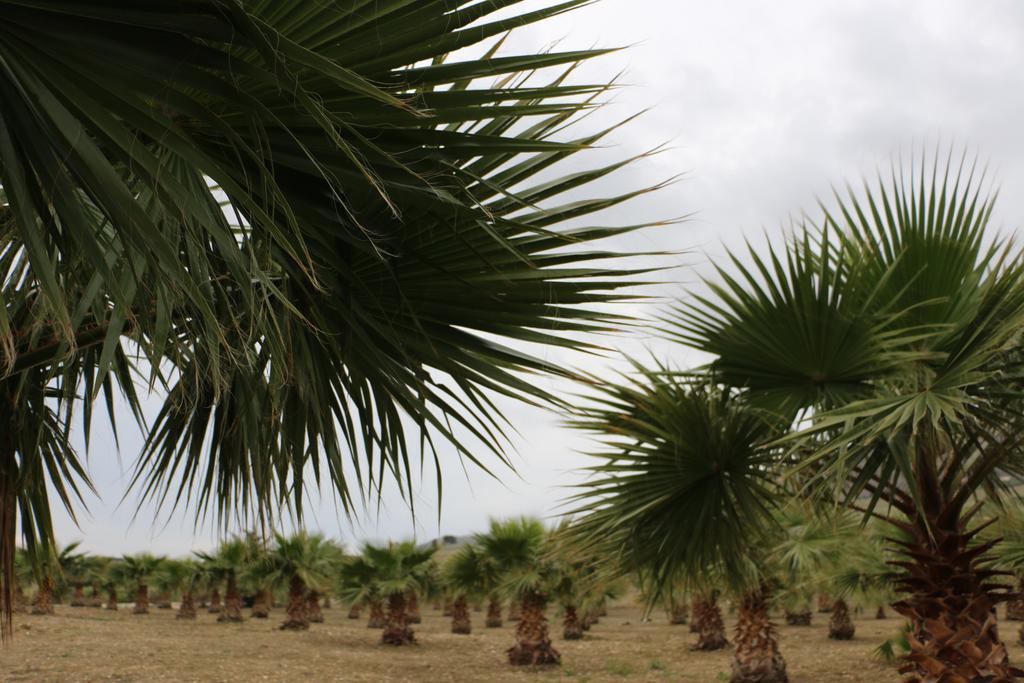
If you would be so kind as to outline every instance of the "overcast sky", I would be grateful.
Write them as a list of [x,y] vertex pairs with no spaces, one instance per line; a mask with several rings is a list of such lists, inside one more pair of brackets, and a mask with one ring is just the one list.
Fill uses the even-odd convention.
[[[1024,4],[1016,0],[900,0],[782,1],[599,0],[594,5],[516,33],[507,51],[540,49],[557,42],[561,49],[631,45],[580,69],[579,80],[605,81],[624,69],[626,87],[586,125],[598,125],[646,108],[650,112],[613,136],[614,146],[594,158],[635,154],[669,141],[672,149],[639,163],[605,187],[652,185],[675,174],[684,174],[679,184],[606,217],[630,222],[692,214],[686,224],[647,235],[630,245],[681,251],[664,294],[685,296],[712,260],[746,236],[756,241],[778,238],[788,218],[808,209],[834,183],[854,180],[888,162],[894,151],[937,142],[965,144],[990,161],[1002,190],[994,222],[1007,230],[1017,230],[1024,216],[1024,133]],[[328,494],[306,523],[346,541],[462,534],[481,529],[489,517],[521,513],[551,515],[578,475],[587,441],[560,426],[556,415],[512,405],[508,412],[520,432],[513,457],[519,473],[502,472],[501,483],[473,470],[466,473],[448,453],[440,525],[431,475],[420,481],[416,523],[397,496],[386,496],[382,513],[367,512],[354,524],[340,517]],[[121,503],[127,473],[140,444],[139,434],[123,432],[119,455],[109,436],[98,431],[90,455],[91,472],[103,500],[92,498],[78,528],[58,513],[58,535],[64,542],[83,538],[86,549],[110,554],[151,549],[169,555],[212,546],[217,529],[196,526],[192,516],[156,517],[146,508],[133,523],[134,499]],[[643,337],[642,331],[630,339],[605,342],[635,352],[647,348],[682,365],[694,360]],[[592,371],[612,362],[583,361]]]

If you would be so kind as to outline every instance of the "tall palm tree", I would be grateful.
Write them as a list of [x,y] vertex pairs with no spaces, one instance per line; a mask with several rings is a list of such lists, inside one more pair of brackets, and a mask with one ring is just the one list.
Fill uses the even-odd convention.
[[135,588],[135,605],[133,609],[133,614],[149,614],[149,582],[158,573],[165,558],[148,553],[140,553],[135,555],[127,555],[123,556],[122,574],[126,580],[131,581]]
[[970,159],[951,154],[917,162],[859,193],[841,194],[816,224],[798,225],[792,239],[724,260],[707,293],[679,306],[667,323],[675,339],[712,357],[705,371],[721,385],[734,387],[734,400],[779,418],[795,429],[782,438],[761,440],[763,457],[783,461],[790,476],[803,481],[805,494],[828,498],[886,519],[902,533],[900,566],[905,569],[894,608],[913,622],[910,652],[902,670],[918,680],[1011,680],[1016,675],[990,614],[998,604],[1014,596],[1013,590],[992,580],[994,570],[986,565],[994,542],[973,546],[980,499],[999,501],[1014,495],[1009,486],[1022,474],[1021,352],[1018,332],[1024,320],[1024,263],[1019,248],[988,227],[994,198],[986,192],[984,175]]
[[552,583],[556,576],[555,564],[544,556],[547,532],[540,520],[524,517],[501,521],[492,521],[487,533],[477,535],[476,540],[486,554],[504,569],[502,591],[520,606],[520,617],[516,627],[516,645],[508,650],[509,662],[513,665],[554,665],[560,663],[560,655],[551,644],[545,611],[547,607]]
[[112,409],[118,388],[141,421],[141,402],[134,392],[132,358],[140,355],[155,387],[171,384],[151,429],[134,481],[146,498],[226,514],[277,511],[283,501],[301,516],[304,473],[326,474],[347,509],[356,495],[342,460],[392,464],[358,486],[378,490],[388,476],[407,491],[411,449],[406,426],[413,423],[474,461],[465,433],[503,461],[503,423],[487,393],[491,390],[544,403],[558,402],[539,383],[522,381],[520,371],[567,375],[566,368],[495,342],[496,338],[586,349],[576,332],[604,330],[620,319],[601,304],[621,299],[614,291],[630,281],[596,262],[623,255],[586,249],[586,243],[636,229],[579,225],[580,220],[645,192],[562,202],[563,195],[622,168],[624,161],[552,178],[552,166],[588,148],[611,131],[570,135],[565,125],[597,104],[609,84],[574,84],[561,73],[545,81],[515,75],[557,66],[567,70],[605,50],[499,55],[501,35],[587,3],[573,0],[527,9],[517,0],[499,3],[383,1],[368,15],[360,4],[306,2],[288,9],[271,0],[175,0],[115,14],[89,3],[2,0],[0,129],[8,132],[0,142],[0,401],[11,407],[0,426],[0,566],[9,592],[17,516],[43,524],[22,524],[28,544],[50,539],[48,490],[70,509],[90,482],[66,429],[78,407],[89,424],[96,398]]
[[414,632],[409,626],[410,622],[407,603],[408,596],[417,592],[421,587],[421,581],[437,549],[432,546],[418,547],[412,540],[383,546],[364,545],[362,552],[374,569],[380,592],[387,604],[387,610],[381,643],[399,646],[415,642]]
[[264,575],[260,582],[275,587],[288,587],[288,603],[286,609],[286,620],[281,626],[281,630],[305,630],[310,627],[307,609],[308,592],[323,590],[330,582],[333,554],[328,542],[322,535],[302,531],[289,536],[275,534],[274,544],[263,557],[258,571]]

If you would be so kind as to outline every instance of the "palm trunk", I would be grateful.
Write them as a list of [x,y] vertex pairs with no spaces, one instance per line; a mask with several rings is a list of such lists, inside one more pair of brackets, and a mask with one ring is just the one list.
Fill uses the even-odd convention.
[[804,609],[806,610],[797,611],[785,610],[785,618],[788,625],[793,626],[810,626],[812,622],[812,613],[810,609]]
[[243,621],[242,608],[242,597],[238,588],[237,579],[233,573],[228,577],[227,582],[223,609],[217,620],[219,622],[228,622],[239,623]]
[[443,599],[442,616],[448,617],[452,616],[453,612],[453,600],[451,596],[447,595]]
[[208,609],[208,613],[219,613],[221,610],[221,598],[219,589],[215,588],[211,591],[209,606]]
[[95,584],[91,584],[91,593],[87,600],[87,606],[93,608],[100,608],[102,605],[102,600],[98,586]]
[[768,616],[768,608],[765,589],[745,594],[741,604],[735,635],[736,648],[732,668],[730,683],[788,683],[789,679],[786,670],[786,663],[779,651],[776,631]]
[[572,605],[566,605],[563,623],[563,638],[566,640],[580,640],[583,636],[583,625],[578,615],[576,607]]
[[1006,619],[1016,621],[1024,621],[1024,576],[1018,582],[1016,597],[1008,601],[1006,609]]
[[405,597],[407,622],[411,624],[420,624],[422,620],[416,591],[410,590]]
[[258,619],[267,619],[269,616],[271,599],[269,590],[265,589],[261,589],[257,593],[251,609],[251,617]]
[[156,598],[156,609],[172,609],[172,596],[170,591],[161,591]]
[[686,603],[673,603],[670,604],[669,613],[669,625],[683,625],[688,623],[689,610]]
[[827,614],[832,612],[834,601],[828,594],[819,594],[817,597],[817,612]]
[[105,607],[106,610],[114,611],[118,610],[118,599],[117,592],[115,588],[109,588],[107,592],[107,599]]
[[55,613],[53,604],[54,588],[54,582],[52,578],[48,577],[44,577],[40,582],[35,601],[32,608],[31,613],[37,615],[52,615]]
[[880,605],[877,609],[875,618],[878,620],[883,620],[887,618],[887,615],[884,606]]
[[521,616],[521,604],[519,601],[512,599],[509,604],[507,619],[509,621],[519,621]]
[[978,530],[968,531],[958,509],[936,496],[925,503],[939,512],[919,516],[910,523],[893,522],[914,540],[900,543],[905,547],[905,561],[894,563],[906,569],[906,575],[898,581],[906,597],[893,604],[893,608],[911,621],[913,628],[908,637],[910,652],[899,672],[912,676],[907,680],[928,683],[950,681],[1012,681],[1024,673],[1010,666],[1006,648],[997,633],[996,605],[1017,596],[1008,587],[989,583],[998,572],[984,567],[988,553],[997,541],[978,544],[972,542]]
[[382,602],[379,598],[375,598],[368,601],[370,612],[367,624],[367,627],[371,629],[382,629],[385,625],[385,614]]
[[829,638],[836,640],[850,640],[854,637],[855,631],[855,627],[850,615],[848,606],[844,599],[840,598],[835,601],[829,622]]
[[460,595],[453,603],[453,610],[451,630],[452,634],[471,634],[471,619],[466,598]]
[[310,623],[323,623],[324,619],[321,608],[319,593],[316,591],[309,591],[306,600],[306,609],[307,617]]
[[721,611],[717,603],[717,595],[713,594],[694,601],[693,606],[693,625],[697,628],[698,640],[693,649],[701,651],[711,651],[723,649],[729,646]]
[[530,590],[523,597],[521,605],[521,617],[516,627],[516,645],[508,650],[509,663],[513,665],[560,665],[560,655],[553,647],[550,640],[545,612],[546,606],[546,596]]
[[136,602],[133,610],[133,614],[149,614],[149,606],[148,587],[146,584],[140,583],[137,587]]
[[86,601],[84,590],[84,584],[80,583],[75,583],[73,587],[73,592],[72,597],[69,603],[69,607],[85,607]]
[[286,610],[286,620],[280,627],[281,630],[306,630],[310,627],[306,614],[305,584],[299,576],[293,576],[290,581],[289,592],[289,598]]
[[407,599],[405,593],[397,592],[391,594],[388,599],[388,608],[382,638],[382,643],[397,646],[409,644],[415,642],[413,631],[409,628]]
[[181,602],[175,619],[194,620],[197,618],[197,611],[194,596],[192,590],[184,590],[182,593]]
[[502,603],[498,597],[492,595],[489,600],[485,624],[486,628],[499,628],[503,626],[502,613]]
[[361,604],[357,603],[353,603],[350,607],[348,614],[348,618],[355,620],[359,619],[361,614]]

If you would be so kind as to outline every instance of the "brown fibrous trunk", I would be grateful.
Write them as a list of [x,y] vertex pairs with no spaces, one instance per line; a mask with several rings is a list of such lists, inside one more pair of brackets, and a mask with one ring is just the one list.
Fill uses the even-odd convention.
[[875,617],[878,620],[883,620],[887,618],[887,615],[884,606],[880,605],[877,609]]
[[133,614],[148,614],[149,610],[148,585],[140,583],[137,587],[136,602],[133,610]]
[[854,637],[855,631],[855,626],[850,616],[850,612],[847,604],[844,599],[840,598],[835,600],[829,623],[829,638],[835,640],[850,640]]
[[84,584],[80,583],[75,583],[73,587],[73,593],[69,605],[71,607],[85,607],[86,601],[84,590]]
[[422,621],[416,590],[409,590],[405,598],[407,622],[411,624],[420,624]]
[[683,625],[688,623],[689,619],[689,609],[687,604],[683,603],[672,603],[668,611],[669,625]]
[[358,603],[353,603],[350,607],[348,614],[348,619],[352,619],[355,620],[360,618],[362,605]]
[[52,578],[48,577],[44,577],[40,582],[37,592],[35,601],[30,612],[35,615],[53,615],[54,613],[53,597],[54,599],[54,582]]
[[467,601],[464,596],[460,596],[453,601],[453,608],[451,630],[452,634],[471,634],[471,619]]
[[828,594],[819,594],[817,597],[817,610],[819,613],[828,614],[832,612],[834,601]]
[[110,588],[107,592],[107,599],[105,609],[108,610],[114,611],[118,610],[118,598],[116,589]]
[[546,606],[546,596],[530,590],[523,597],[521,604],[521,615],[516,627],[516,645],[508,650],[509,663],[513,665],[560,665],[560,655],[553,647],[550,640],[545,612]]
[[693,649],[701,651],[711,651],[718,650],[728,647],[729,643],[727,639],[722,614],[717,602],[717,596],[713,594],[695,600],[693,604],[692,623],[698,635],[698,640]]
[[233,574],[228,577],[224,599],[223,608],[217,620],[219,622],[226,622],[239,623],[243,621],[242,608],[242,597],[238,587],[236,578]]
[[306,630],[310,627],[306,614],[306,589],[303,580],[297,576],[293,576],[290,581],[289,588],[288,603],[286,609],[286,621],[280,626],[280,630]]
[[570,605],[566,605],[563,621],[563,638],[566,640],[580,640],[583,636],[583,625],[579,617],[576,606]]
[[374,629],[382,629],[385,625],[385,613],[382,601],[377,598],[368,601],[369,603],[369,615],[367,624],[367,628]]
[[324,619],[321,608],[319,592],[315,591],[309,591],[306,600],[306,610],[307,618],[310,623],[323,623]]
[[765,589],[747,593],[741,602],[735,634],[735,650],[730,683],[789,683],[785,661],[779,651],[777,633],[769,618]]
[[209,602],[208,613],[219,613],[221,610],[221,598],[219,589],[215,588],[211,592]]
[[1002,573],[985,567],[986,555],[999,541],[976,543],[975,536],[980,529],[967,531],[956,505],[935,503],[939,513],[918,517],[911,522],[892,522],[913,539],[899,542],[905,549],[906,560],[893,563],[906,571],[898,582],[905,597],[891,606],[911,621],[912,629],[908,636],[910,651],[899,671],[909,675],[905,683],[932,683],[990,681],[1015,681],[1024,672],[1010,666],[1006,647],[997,634],[996,606],[1018,596],[1007,586],[990,583],[992,579]]
[[519,620],[521,615],[521,603],[516,600],[511,600],[509,604],[507,616],[507,620],[515,622]]
[[488,605],[485,623],[486,628],[499,628],[503,626],[502,613],[502,602],[496,597],[492,596],[488,601]]
[[176,619],[193,620],[197,619],[197,610],[193,593],[191,590],[183,590],[180,604]]
[[271,599],[269,590],[265,589],[260,589],[255,596],[251,610],[251,617],[258,619],[267,619],[269,616]]
[[391,594],[388,598],[388,607],[382,637],[383,644],[399,646],[415,642],[413,631],[409,626],[408,613],[408,607],[405,594],[399,592]]

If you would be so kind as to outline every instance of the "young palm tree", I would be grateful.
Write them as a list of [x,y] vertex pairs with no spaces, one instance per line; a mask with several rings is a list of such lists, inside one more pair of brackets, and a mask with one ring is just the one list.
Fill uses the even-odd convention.
[[195,589],[202,576],[198,563],[191,560],[183,560],[169,559],[162,562],[156,574],[156,583],[161,586],[169,593],[178,593],[181,599],[176,619],[195,620],[197,616],[197,612],[195,600]]
[[338,567],[337,582],[337,595],[352,606],[348,618],[358,618],[358,608],[365,605],[369,608],[368,628],[379,629],[384,627],[383,597],[381,592],[376,568],[364,554],[345,558]]
[[406,598],[420,589],[422,578],[432,560],[436,549],[432,546],[419,548],[412,541],[397,543],[391,543],[386,546],[374,546],[367,543],[363,548],[363,554],[374,569],[381,596],[387,601],[387,610],[382,638],[383,644],[396,645],[405,645],[415,642],[413,630],[409,627],[410,623]]
[[541,522],[535,519],[523,517],[504,521],[492,521],[488,533],[477,535],[476,541],[487,555],[503,570],[503,590],[520,608],[520,618],[516,626],[516,645],[508,650],[509,662],[514,665],[552,665],[560,663],[560,655],[551,644],[545,612],[548,602],[551,583],[556,574],[554,564],[543,556],[547,532]]
[[114,558],[107,562],[104,567],[99,579],[100,586],[106,592],[106,601],[104,607],[107,610],[114,611],[118,610],[118,592],[128,580],[127,563],[122,559]]
[[225,586],[223,606],[219,610],[218,622],[229,622],[238,623],[243,621],[242,610],[242,596],[239,584],[239,576],[245,572],[254,559],[252,555],[253,547],[246,538],[234,537],[219,544],[215,553],[196,552],[196,555],[202,563],[208,581],[216,593],[218,586]]
[[265,585],[277,587],[287,587],[288,593],[285,622],[281,626],[281,630],[305,630],[309,628],[307,605],[308,601],[307,592],[323,590],[328,584],[332,573],[331,565],[334,555],[329,543],[323,536],[302,531],[287,537],[281,534],[275,534],[274,544],[264,556],[256,570],[263,576],[259,581]]
[[136,596],[133,614],[149,614],[149,582],[159,571],[165,559],[148,553],[139,553],[141,554],[123,556],[122,575],[134,585],[136,590]]
[[472,630],[469,601],[486,594],[493,582],[491,578],[494,572],[494,568],[488,557],[478,546],[468,544],[463,546],[445,562],[443,580],[453,598],[451,633],[456,634],[470,634]]
[[29,554],[29,559],[33,561],[36,571],[37,596],[30,613],[37,615],[53,615],[57,592],[62,584],[68,577],[75,579],[85,575],[85,557],[83,553],[76,552],[79,542],[69,544],[58,550],[50,545]]
[[[627,279],[589,262],[607,255],[574,247],[633,228],[580,227],[577,220],[643,193],[559,203],[557,197],[621,168],[622,162],[551,180],[551,166],[592,145],[608,131],[573,139],[562,133],[573,117],[591,108],[608,85],[573,84],[558,74],[547,83],[513,74],[576,64],[603,51],[499,55],[494,43],[509,30],[587,3],[576,0],[516,11],[518,3],[378,1],[369,15],[360,4],[306,3],[287,12],[271,1],[172,0],[114,16],[83,3],[2,2],[8,36],[0,38],[4,63],[2,123],[12,142],[0,149],[0,243],[3,247],[0,401],[11,407],[0,426],[0,567],[9,593],[17,520],[49,520],[49,489],[68,507],[89,482],[64,426],[79,404],[88,419],[95,398],[110,403],[118,386],[137,410],[128,343],[146,359],[156,386],[164,369],[177,379],[151,431],[135,478],[146,498],[189,501],[220,514],[275,512],[289,498],[300,515],[304,472],[327,472],[346,509],[354,498],[341,459],[396,462],[390,471],[401,487],[412,458],[405,425],[414,423],[453,443],[469,432],[501,459],[505,444],[488,390],[552,403],[541,383],[521,381],[518,370],[567,375],[565,368],[495,343],[493,336],[578,348],[585,344],[558,331],[602,330],[617,319],[602,306]],[[33,545],[53,537],[48,523],[30,530]]]

